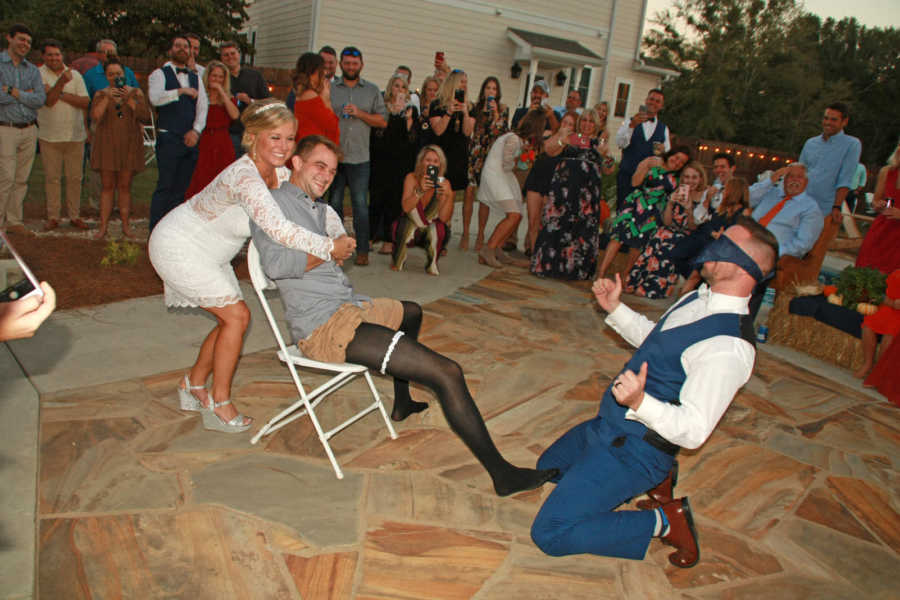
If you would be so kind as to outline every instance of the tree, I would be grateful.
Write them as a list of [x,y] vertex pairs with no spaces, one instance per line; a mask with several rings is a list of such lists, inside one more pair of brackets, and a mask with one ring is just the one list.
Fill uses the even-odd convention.
[[249,0],[147,0],[140,2],[124,0],[43,0],[36,2],[29,0],[12,0],[8,9],[0,13],[0,22],[19,21],[25,23],[35,32],[36,44],[46,37],[58,38],[67,48],[80,51],[93,50],[97,39],[108,38],[116,40],[120,54],[128,56],[164,56],[174,33],[196,32],[203,40],[201,50],[202,57],[210,58],[215,54],[213,45],[226,40],[233,40],[239,43],[245,53],[252,51],[243,35],[237,34],[248,17],[246,10]]
[[[677,0],[674,10],[657,14],[654,22],[662,27],[661,31],[651,30],[644,42],[648,54],[680,71],[682,76],[666,85],[667,120],[675,131],[702,137],[799,153],[804,139],[821,132],[821,116],[826,104],[842,100],[854,106],[849,132],[862,138],[866,161],[883,161],[889,138],[895,138],[900,131],[896,121],[898,96],[897,70],[900,32],[893,29],[866,29],[853,19],[821,21],[817,16],[801,12],[795,0]],[[885,127],[884,117],[895,120],[892,126]],[[881,119],[881,130],[874,123],[874,115]]]

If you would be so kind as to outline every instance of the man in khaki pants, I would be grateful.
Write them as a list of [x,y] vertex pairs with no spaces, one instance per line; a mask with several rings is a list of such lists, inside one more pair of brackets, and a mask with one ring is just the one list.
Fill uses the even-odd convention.
[[65,172],[67,212],[72,226],[79,229],[89,229],[79,215],[82,180],[82,166],[86,136],[85,123],[85,112],[91,102],[81,74],[67,67],[63,62],[62,45],[57,40],[47,39],[42,43],[42,56],[44,63],[39,69],[47,96],[45,106],[38,110],[39,131],[38,135],[45,177],[45,186],[47,205],[47,220],[44,227],[45,231],[54,230],[60,223],[61,177]]
[[33,163],[37,135],[36,120],[36,110],[44,104],[46,96],[38,68],[24,58],[31,49],[32,33],[24,24],[14,24],[9,28],[6,38],[8,45],[6,50],[0,52],[0,229],[16,233],[26,233],[22,218],[22,209],[27,187],[27,182]]

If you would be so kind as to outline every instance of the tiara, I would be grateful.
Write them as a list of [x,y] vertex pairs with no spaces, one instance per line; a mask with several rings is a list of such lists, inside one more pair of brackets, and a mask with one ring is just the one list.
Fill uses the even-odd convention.
[[256,114],[259,114],[274,108],[282,108],[287,110],[286,104],[282,102],[274,102],[264,106],[256,111]]

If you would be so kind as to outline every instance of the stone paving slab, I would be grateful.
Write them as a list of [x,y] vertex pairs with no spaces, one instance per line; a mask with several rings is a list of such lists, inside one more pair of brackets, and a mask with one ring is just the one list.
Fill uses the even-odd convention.
[[[700,535],[701,561],[694,569],[676,569],[666,561],[671,549],[654,540],[643,562],[586,556],[556,558],[543,555],[530,541],[529,526],[551,486],[509,498],[495,497],[488,476],[445,422],[435,399],[422,388],[412,392],[430,408],[397,425],[399,440],[390,440],[379,417],[371,414],[334,438],[333,447],[347,477],[337,481],[305,418],[251,446],[250,433],[232,436],[203,431],[196,414],[178,411],[174,391],[179,374],[175,369],[102,385],[44,394],[41,398],[38,587],[41,597],[353,598],[358,599],[419,598],[801,598],[896,597],[900,576],[900,492],[898,484],[899,408],[761,353],[755,373],[706,445],[680,456],[681,472],[677,493],[690,495]],[[422,338],[460,362],[500,450],[518,464],[530,464],[567,427],[595,415],[600,394],[629,352],[592,307],[587,285],[541,281],[518,269],[504,268],[450,296],[426,305]],[[235,402],[260,423],[293,398],[283,370],[269,349],[244,356],[235,379]],[[338,420],[360,400],[353,383],[317,409],[323,421]],[[390,405],[390,382],[378,376],[376,383]],[[641,310],[658,315],[663,305],[640,303]]]

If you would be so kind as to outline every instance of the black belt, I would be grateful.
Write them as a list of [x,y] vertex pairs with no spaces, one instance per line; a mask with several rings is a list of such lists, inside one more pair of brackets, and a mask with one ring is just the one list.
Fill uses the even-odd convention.
[[673,444],[665,439],[656,432],[648,429],[644,435],[643,440],[655,448],[673,457],[677,455],[680,449],[678,445]]
[[[658,450],[674,457],[678,454],[680,447],[667,441],[653,430],[648,430],[644,435],[642,439],[649,444]],[[611,445],[618,448],[624,445],[627,437],[623,435],[617,437],[612,440]]]
[[15,123],[0,121],[0,126],[13,127],[13,128],[22,129],[28,128],[36,123],[36,121],[32,121],[27,123]]

